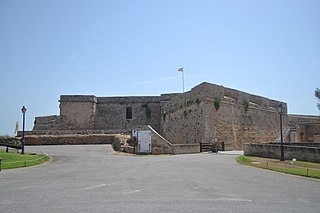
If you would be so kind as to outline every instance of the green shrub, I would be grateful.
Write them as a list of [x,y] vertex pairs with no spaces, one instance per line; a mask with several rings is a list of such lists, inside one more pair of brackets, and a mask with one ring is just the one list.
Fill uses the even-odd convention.
[[215,98],[214,101],[214,106],[217,112],[219,110],[221,103],[221,99],[219,98]]

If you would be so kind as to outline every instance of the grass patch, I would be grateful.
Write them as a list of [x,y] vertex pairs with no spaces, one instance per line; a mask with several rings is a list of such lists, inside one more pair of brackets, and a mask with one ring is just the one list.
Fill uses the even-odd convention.
[[294,175],[298,175],[308,177],[316,178],[320,179],[320,164],[308,162],[298,161],[293,165],[290,164],[290,161],[281,161],[273,159],[263,158],[254,157],[248,156],[241,156],[236,158],[236,161],[241,164],[248,165],[256,167],[275,171]]
[[301,161],[296,161],[295,165],[298,166],[311,168],[320,169],[320,164],[318,163],[307,162]]
[[236,158],[237,162],[243,164],[247,164],[245,165],[252,163],[252,160],[250,158],[243,156],[238,157]]
[[49,157],[45,155],[41,154],[34,154],[26,153],[23,155],[14,151],[10,150],[7,154],[5,151],[6,150],[0,150],[0,158],[2,158],[1,165],[1,169],[10,169],[23,167],[27,167],[41,164],[49,160]]

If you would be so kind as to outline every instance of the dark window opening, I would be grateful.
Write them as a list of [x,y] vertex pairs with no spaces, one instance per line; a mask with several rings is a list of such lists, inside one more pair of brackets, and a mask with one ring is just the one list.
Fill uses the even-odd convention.
[[127,107],[126,110],[126,119],[132,119],[132,107]]

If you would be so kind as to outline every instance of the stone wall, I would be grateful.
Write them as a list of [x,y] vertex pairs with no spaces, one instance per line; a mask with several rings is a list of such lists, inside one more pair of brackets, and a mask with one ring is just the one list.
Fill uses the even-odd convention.
[[[62,95],[60,98],[60,130],[82,130],[86,129],[110,130],[119,129],[123,131],[128,131],[138,126],[147,125],[152,125],[155,129],[159,130],[160,126],[160,103],[161,99],[166,100],[172,96],[166,95],[163,97],[157,96],[135,97],[105,97],[85,96],[72,96]],[[41,125],[40,127],[35,127],[35,131],[41,129]],[[130,109],[130,117],[128,117],[128,109]]]
[[[169,102],[162,103],[161,108],[162,112],[161,127],[161,134],[174,144],[191,144],[203,142],[206,143],[213,143],[215,138],[220,142],[224,142],[226,150],[235,149],[242,149],[243,143],[250,141],[254,142],[271,141],[276,141],[280,133],[280,116],[276,109],[279,103],[283,104],[285,111],[283,117],[283,129],[288,128],[286,111],[287,108],[285,103],[253,95],[239,91],[207,83],[203,83],[189,91],[172,98]],[[218,110],[215,109],[214,103],[216,99],[220,99],[220,106]],[[248,104],[245,110],[244,103]]]
[[289,120],[288,121],[289,125],[295,126],[296,125],[308,124],[313,123],[320,123],[320,116],[303,115],[297,115],[289,114],[288,117]]
[[[60,130],[80,132],[97,130],[126,132],[135,129],[142,129],[143,126],[150,125],[165,138],[173,144],[193,145],[202,143],[213,143],[214,139],[220,142],[224,142],[226,150],[237,149],[242,149],[243,143],[247,142],[280,141],[279,113],[277,111],[277,106],[281,103],[284,107],[285,111],[283,115],[283,132],[285,137],[288,132],[287,107],[286,103],[281,102],[258,96],[232,89],[208,83],[203,83],[193,88],[191,91],[179,94],[164,94],[160,96],[118,97],[75,96],[63,95],[60,98]],[[35,119],[41,123],[35,125],[35,133],[44,130],[49,131],[50,124],[44,124],[51,119],[49,117]],[[216,100],[219,100],[220,107],[216,110],[215,105]]]
[[42,130],[59,130],[60,128],[60,116],[54,115],[50,116],[36,117],[34,123],[33,131]]
[[[102,98],[98,98],[97,110],[95,116],[95,129],[121,129],[125,131],[131,130],[138,126],[146,125],[150,125],[159,130],[160,101],[160,97],[152,97],[122,97]],[[132,117],[127,119],[127,109],[130,108]]]
[[170,141],[174,144],[192,144],[201,142],[205,133],[205,127],[203,122],[205,115],[203,104],[201,97],[196,95],[192,92],[187,92],[172,98],[170,101],[161,103],[161,128],[160,132],[166,139]]
[[69,130],[90,129],[94,129],[94,122],[97,100],[96,96],[66,96],[62,95],[59,100],[60,104],[60,128],[63,130]]
[[172,144],[164,138],[150,126],[148,126],[148,128],[151,132],[151,153],[154,154],[174,154],[174,150]]
[[120,138],[128,138],[128,136],[124,135],[113,135],[103,134],[100,134],[96,135],[37,135],[29,135],[25,136],[25,141],[26,145],[71,145],[92,144],[112,144],[114,141],[119,140],[123,140]]
[[[199,153],[200,151],[200,144],[173,144],[166,139],[150,126],[148,126],[148,130],[152,131],[151,132],[151,154],[180,154]],[[133,153],[134,150],[132,146],[123,146],[123,150],[126,152]],[[115,150],[118,148],[114,148]]]
[[199,153],[200,151],[200,144],[173,144],[174,155],[175,154],[186,154]]
[[289,141],[292,142],[320,142],[320,116],[316,116],[296,115],[289,115],[289,124],[291,131],[291,136]]
[[[320,163],[320,147],[312,147],[300,146],[284,145],[284,156],[286,160],[291,160],[294,158],[301,161],[306,161],[311,162]],[[280,159],[280,145],[274,144],[244,144],[244,155],[251,156]]]
[[[274,141],[277,139],[280,134],[280,116],[277,110],[278,104],[282,104],[284,108],[283,123],[283,129],[287,129],[287,108],[285,103],[239,91],[210,84],[204,84],[202,90],[206,91],[206,122],[206,129],[208,129],[204,142],[209,142],[217,138],[219,142],[224,141],[226,150],[233,149],[243,149],[243,144],[249,141],[253,142]],[[218,99],[220,99],[220,107],[217,111],[213,103]]]
[[309,124],[305,125],[306,135],[307,141],[310,142],[320,142],[319,138],[320,136],[320,123],[312,123],[314,124]]
[[[76,134],[81,135],[100,134],[122,134],[120,133],[126,134],[130,134],[130,130],[126,132],[121,129],[115,130],[117,129],[109,130],[88,130],[84,129],[86,130],[41,130],[25,131],[25,135],[72,135]],[[22,131],[18,131],[18,136],[22,137]]]
[[0,146],[5,146],[18,149],[21,149],[22,145],[21,138],[19,137],[4,136],[0,136]]
[[[293,146],[298,146],[313,147],[320,147],[320,143],[312,142],[308,143],[310,142],[296,142],[294,143],[283,143],[284,145]],[[282,143],[278,142],[271,142],[268,144],[272,144],[279,145]]]

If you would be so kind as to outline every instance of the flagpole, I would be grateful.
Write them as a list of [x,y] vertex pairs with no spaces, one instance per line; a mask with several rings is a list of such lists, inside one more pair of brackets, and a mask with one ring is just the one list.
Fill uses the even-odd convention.
[[179,69],[178,67],[178,72],[182,72],[182,80],[183,92],[184,94],[184,69],[185,68],[181,67]]
[[184,71],[182,71],[182,76],[183,90],[183,94],[184,92]]

